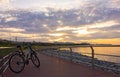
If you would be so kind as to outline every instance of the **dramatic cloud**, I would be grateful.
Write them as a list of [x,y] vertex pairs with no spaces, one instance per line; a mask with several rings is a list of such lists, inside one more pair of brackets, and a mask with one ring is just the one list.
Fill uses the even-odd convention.
[[0,8],[3,8],[0,12],[0,38],[5,39],[10,39],[14,40],[15,37],[17,37],[19,41],[34,41],[32,40],[39,41],[47,41],[52,42],[56,41],[69,42],[76,42],[87,41],[92,40],[90,41],[101,39],[118,39],[120,38],[119,33],[120,35],[120,6],[119,8],[120,1],[118,0],[70,0],[59,0],[61,1],[55,0],[48,0],[40,1],[42,0],[37,0],[33,2],[32,0],[24,0],[26,1],[20,0],[1,0],[0,3]]

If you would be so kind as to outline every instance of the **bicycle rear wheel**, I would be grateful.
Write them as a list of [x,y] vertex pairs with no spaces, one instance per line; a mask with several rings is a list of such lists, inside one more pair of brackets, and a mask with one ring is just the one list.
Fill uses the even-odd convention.
[[9,60],[9,67],[11,71],[15,73],[19,73],[23,71],[25,66],[25,61],[24,57],[20,54],[18,53],[14,53],[16,54],[12,54]]
[[31,56],[31,60],[32,62],[37,68],[40,67],[40,62],[36,54],[32,54]]

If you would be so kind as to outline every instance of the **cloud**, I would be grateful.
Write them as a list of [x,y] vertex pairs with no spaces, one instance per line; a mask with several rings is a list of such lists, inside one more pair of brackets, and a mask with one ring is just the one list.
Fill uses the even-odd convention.
[[86,29],[82,29],[80,30],[73,31],[71,32],[76,33],[80,35],[87,35],[92,33],[96,33],[96,31],[89,31]]
[[[11,31],[7,29],[11,27],[17,29],[12,32],[16,32],[15,31],[19,34],[15,34],[14,38],[16,36],[17,36],[22,39],[32,40],[34,39],[38,41],[42,40],[47,41],[58,41],[56,40],[63,41],[73,41],[88,40],[92,39],[109,38],[117,38],[119,37],[118,32],[114,32],[108,30],[111,29],[114,27],[114,30],[119,28],[119,26],[114,26],[114,25],[119,25],[119,22],[115,20],[111,20],[109,19],[105,21],[101,19],[101,21],[97,22],[96,19],[93,19],[91,20],[95,22],[89,23],[86,22],[86,20],[83,24],[82,22],[77,23],[75,19],[77,19],[77,16],[81,16],[81,14],[77,14],[75,13],[80,11],[78,10],[66,10],[68,11],[55,12],[47,13],[50,15],[46,16],[44,12],[34,13],[35,12],[30,12],[14,11],[10,11],[8,15],[1,18],[4,21],[1,22],[1,28],[4,27],[6,28],[6,31],[4,28],[4,32],[7,31],[5,32]],[[6,18],[10,18],[8,17],[14,17],[18,20],[14,21],[4,22]],[[110,37],[110,34],[108,37],[108,33],[110,33],[114,35]],[[104,30],[106,30],[106,32],[100,33]],[[22,31],[17,30],[18,29],[23,29],[23,31],[21,30]],[[61,19],[58,17],[62,16],[62,18]],[[1,15],[1,16],[5,15],[2,13],[4,15]],[[4,13],[7,14],[6,12]],[[83,19],[82,21],[84,21]],[[115,33],[115,35],[113,34]],[[71,15],[73,16],[70,16]]]
[[[7,3],[17,8],[22,8],[17,10],[12,10],[0,11],[0,32],[1,36],[0,38],[4,38],[3,37],[7,39],[10,38],[9,35],[10,34],[14,37],[18,37],[20,41],[21,40],[25,40],[32,41],[34,40],[39,41],[51,41],[49,42],[56,41],[61,41],[65,42],[69,41],[76,42],[80,42],[80,40],[107,39],[120,38],[119,36],[120,20],[119,15],[120,17],[120,12],[119,8],[116,7],[119,5],[115,4],[118,1],[116,0],[112,3],[115,5],[111,5],[110,2],[111,1],[105,0],[75,0],[74,2],[71,0],[67,1],[63,0],[65,2],[60,1],[56,3],[56,1],[52,0],[52,2],[47,0],[45,0],[49,2],[44,3],[46,1],[43,1],[43,3],[40,8],[38,9],[39,6],[41,1],[37,0],[34,2],[31,0],[21,1],[23,0],[17,1],[18,0],[13,0],[9,3]],[[31,5],[26,5],[21,7],[21,4],[25,4],[29,2],[30,4]],[[50,7],[47,5],[45,4],[49,4],[51,6]],[[27,8],[31,8],[33,10],[31,10]],[[22,9],[24,6],[26,8]],[[37,6],[34,5],[37,3]],[[42,7],[42,10],[39,9],[41,9]],[[75,4],[76,2],[76,6]]]
[[18,20],[17,19],[16,17],[7,17],[9,18],[5,18],[5,22],[14,21]]
[[13,28],[9,27],[11,28],[0,28],[0,31],[3,32],[24,32],[26,30],[18,28]]
[[110,27],[114,25],[118,25],[119,23],[113,20],[109,20],[111,21],[100,22],[100,23],[89,24],[89,28],[101,28]]
[[10,2],[10,0],[0,0],[0,4],[4,4],[2,5],[6,4],[9,4]]
[[89,30],[94,30],[101,31],[105,31],[109,32],[116,31],[116,32],[120,31],[120,24],[116,25],[113,25],[109,27],[105,27],[97,28],[89,28]]
[[111,5],[107,7],[114,8],[120,8],[119,4],[120,6],[120,0],[109,0],[109,5]]
[[[82,5],[86,4],[86,2],[90,1],[88,0],[73,0],[75,1],[69,0],[59,0],[61,1],[55,0],[48,0],[40,1],[42,0],[37,0],[33,2],[32,0],[24,0],[26,1],[22,0],[12,0],[11,2],[14,7],[24,9],[32,9],[41,11],[46,9],[44,8],[53,8],[57,11],[58,10],[66,10],[70,9],[77,8],[80,6],[84,6]],[[29,5],[25,5],[28,3],[29,3]]]
[[56,37],[59,36],[64,36],[64,33],[51,33],[47,35],[52,36]]
[[0,0],[0,9],[3,11],[10,10],[14,10],[14,8],[11,4],[11,1],[9,0]]
[[82,27],[75,27],[65,26],[63,27],[59,27],[55,30],[58,31],[69,31],[74,30],[78,30]]

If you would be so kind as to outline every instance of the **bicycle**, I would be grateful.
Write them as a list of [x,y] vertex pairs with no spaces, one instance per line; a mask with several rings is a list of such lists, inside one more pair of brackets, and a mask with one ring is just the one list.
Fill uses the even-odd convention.
[[25,65],[28,65],[29,64],[29,60],[31,60],[35,67],[39,68],[40,66],[40,61],[37,56],[36,52],[33,50],[31,46],[26,46],[29,48],[29,52],[26,56],[25,53],[23,51],[21,46],[19,45],[16,47],[20,50],[18,51],[14,51],[16,52],[12,54],[9,59],[9,67],[11,71],[15,73],[19,73],[23,71],[25,67]]

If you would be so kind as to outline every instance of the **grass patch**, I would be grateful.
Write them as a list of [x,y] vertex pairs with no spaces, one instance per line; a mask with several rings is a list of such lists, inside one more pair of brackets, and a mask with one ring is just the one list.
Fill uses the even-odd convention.
[[0,49],[0,58],[1,58],[7,55],[12,52],[14,48],[7,48],[5,49]]

